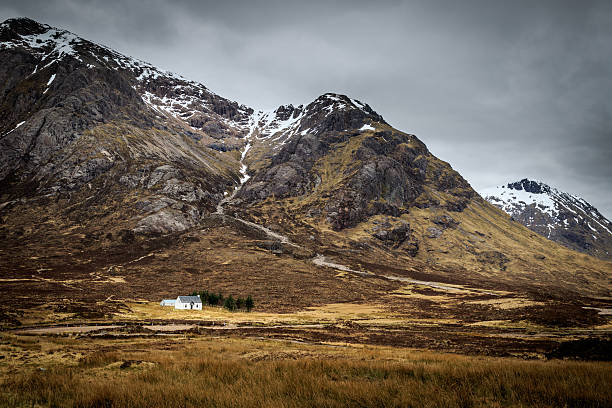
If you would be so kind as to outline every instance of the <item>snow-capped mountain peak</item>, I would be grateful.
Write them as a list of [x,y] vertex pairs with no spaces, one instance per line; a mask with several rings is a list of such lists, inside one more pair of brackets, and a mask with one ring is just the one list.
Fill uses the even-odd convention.
[[[58,74],[59,63],[75,64],[81,69],[108,69],[122,73],[147,106],[159,117],[166,118],[185,127],[197,141],[205,137],[211,147],[224,150],[236,148],[242,142],[237,139],[229,141],[227,135],[241,138],[246,136],[253,137],[273,145],[274,150],[278,149],[294,135],[316,134],[329,130],[375,130],[374,122],[385,123],[383,118],[368,105],[350,97],[334,93],[323,94],[308,104],[294,105],[283,105],[271,110],[253,109],[215,94],[202,84],[165,70],[158,68],[147,62],[121,54],[105,46],[88,41],[66,30],[60,29],[25,18],[8,19],[0,25],[0,49],[13,49],[20,48],[35,56],[37,63],[29,76],[42,75],[47,83],[46,95],[49,87]],[[13,124],[20,122],[18,117]]]
[[[194,131],[202,131],[214,137],[224,133],[242,134],[253,109],[218,96],[200,83],[188,80],[181,76],[154,66],[147,62],[121,54],[105,46],[88,41],[66,30],[60,29],[25,18],[8,19],[0,25],[0,50],[20,48],[25,50],[37,59],[37,63],[30,76],[45,71],[45,74],[56,76],[59,62],[76,64],[82,69],[109,69],[122,73],[145,103],[159,115],[180,120]],[[221,130],[218,122],[224,123]]]
[[560,195],[558,191],[541,182],[524,179],[523,180],[498,186],[481,191],[482,196],[493,203],[499,206],[510,215],[517,210],[517,207],[524,208],[532,205],[552,216],[558,213],[557,207],[553,198],[554,195]]
[[542,182],[526,179],[486,189],[480,191],[481,195],[492,204],[500,208],[514,219],[534,231],[552,240],[557,241],[565,246],[605,258],[609,258],[612,248],[612,223],[608,220],[594,207],[578,196],[561,191]]
[[370,106],[348,96],[334,93],[327,93],[320,96],[307,105],[301,104],[297,106],[289,105],[282,105],[273,110],[261,110],[253,112],[251,121],[257,129],[257,139],[264,139],[275,144],[274,149],[278,149],[294,135],[318,134],[327,130],[344,131],[358,131],[375,130],[374,123],[386,123],[382,117],[373,110]]

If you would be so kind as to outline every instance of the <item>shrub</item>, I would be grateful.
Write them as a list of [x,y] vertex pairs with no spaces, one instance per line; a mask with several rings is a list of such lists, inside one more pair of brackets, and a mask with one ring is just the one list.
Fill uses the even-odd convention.
[[236,301],[236,305],[237,309],[242,309],[245,305],[245,299],[241,298],[243,297],[238,297]]
[[135,240],[135,234],[132,230],[124,229],[119,232],[119,234],[122,242],[127,244],[128,243],[133,243]]

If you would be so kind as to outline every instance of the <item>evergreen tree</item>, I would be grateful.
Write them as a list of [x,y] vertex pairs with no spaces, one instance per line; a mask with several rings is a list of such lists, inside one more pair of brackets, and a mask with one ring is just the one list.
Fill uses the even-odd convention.
[[208,294],[208,303],[213,306],[218,304],[219,300],[219,299],[218,295],[215,294],[211,292],[211,293]]
[[249,310],[249,313],[254,306],[254,302],[251,295],[248,295],[248,296],[245,302],[245,306],[248,312]]
[[203,304],[204,304],[208,303],[208,291],[205,290],[200,292],[199,291],[199,295],[201,299]]
[[242,309],[245,305],[245,299],[241,297],[238,297],[236,301],[236,305],[237,309]]
[[230,295],[229,297],[225,299],[224,303],[224,307],[229,310],[232,311],[236,310],[236,300]]

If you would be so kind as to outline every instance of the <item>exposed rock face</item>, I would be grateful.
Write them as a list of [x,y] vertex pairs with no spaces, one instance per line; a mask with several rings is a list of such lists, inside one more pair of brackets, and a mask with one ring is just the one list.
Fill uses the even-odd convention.
[[[202,86],[87,41],[71,33],[26,19],[11,19],[0,25],[0,129],[0,202],[26,196],[71,194],[79,197],[80,192],[97,195],[113,206],[135,193],[158,198],[154,201],[168,206],[155,205],[145,208],[131,207],[140,213],[133,231],[140,233],[167,233],[181,231],[194,226],[203,214],[214,210],[227,186],[233,184],[236,172],[232,167],[233,158],[222,159],[204,144],[220,134],[225,138],[242,137],[244,130],[241,124],[253,110],[215,95]],[[215,129],[210,135],[193,129],[183,117],[200,117],[202,128]],[[153,207],[161,212],[149,214]]]
[[[86,72],[68,56],[65,64],[58,65],[54,74],[39,70],[34,76],[29,76],[36,66],[33,60],[20,66],[28,69],[11,70],[10,65],[0,64],[0,77],[8,78],[8,83],[15,83],[14,87],[3,91],[0,125],[3,135],[0,141],[0,180],[10,173],[20,170],[31,176],[39,176],[37,170],[63,149],[77,142],[83,132],[105,122],[116,120],[127,111],[132,110],[134,119],[139,120],[137,110],[143,107],[142,101],[126,80],[119,74],[109,70],[99,70],[93,69]],[[0,58],[12,59],[15,51],[1,49]],[[55,75],[50,88],[45,88],[45,83],[50,80],[51,75]]]
[[413,236],[409,223],[403,220],[396,220],[392,223],[390,218],[386,218],[384,222],[374,221],[374,226],[371,232],[373,237],[380,241],[386,246],[390,248],[403,250],[413,257],[417,255],[419,248],[419,240]]
[[[377,131],[370,123],[380,116],[352,107],[342,116],[347,118],[340,127],[354,126],[339,132],[337,124],[339,119],[323,120],[314,133],[298,133],[288,138],[277,153],[270,158],[270,165],[257,172],[239,192],[238,197],[251,203],[271,197],[290,197],[316,195],[322,194],[325,204],[316,211],[322,210],[331,226],[337,230],[352,227],[370,216],[378,214],[397,216],[407,212],[410,207],[426,202],[428,206],[439,204],[434,198],[425,193],[424,186],[433,182],[440,191],[448,194],[447,207],[454,211],[462,211],[475,194],[464,180],[445,163],[433,159],[424,144],[414,136],[391,130]],[[336,184],[330,185],[324,172],[331,160],[342,160],[347,166],[337,170]],[[296,127],[310,129],[313,123]],[[311,113],[308,117],[316,117],[320,115]]]
[[599,213],[596,208],[577,196],[562,192],[543,183],[526,179],[483,191],[483,195],[489,202],[505,211],[516,221],[524,225],[533,231],[569,248],[590,254],[605,259],[612,259],[612,223]]
[[523,180],[512,183],[507,183],[507,188],[518,191],[523,190],[528,193],[538,194],[551,193],[551,188],[547,185],[540,182],[530,180],[526,179],[521,179]]
[[311,135],[298,135],[291,139],[282,148],[279,153],[272,157],[272,162],[270,167],[264,171],[258,172],[240,192],[239,197],[249,200],[260,200],[270,196],[283,197],[291,195],[300,195],[305,193],[315,185],[316,179],[311,179],[309,173],[317,159],[321,157],[329,151],[329,145],[315,136]]
[[299,130],[311,129],[312,133],[319,134],[336,131],[340,132],[352,129],[357,129],[361,127],[366,123],[366,119],[375,122],[385,123],[383,118],[373,110],[367,104],[363,104],[344,95],[328,93],[321,96],[305,107],[304,119],[301,121]]
[[198,212],[193,208],[188,208],[185,212],[178,210],[164,209],[158,212],[145,217],[139,221],[133,232],[141,234],[164,234],[183,231],[188,229],[196,224],[200,218]]

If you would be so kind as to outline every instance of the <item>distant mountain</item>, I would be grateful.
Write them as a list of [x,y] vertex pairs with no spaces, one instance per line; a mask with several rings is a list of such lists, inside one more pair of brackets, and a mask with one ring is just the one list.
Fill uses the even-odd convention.
[[583,199],[574,195],[560,191],[541,182],[525,179],[481,191],[481,195],[488,201],[508,213],[515,221],[519,222],[535,232],[572,249],[605,259],[612,259],[612,223],[601,214],[598,210]]

